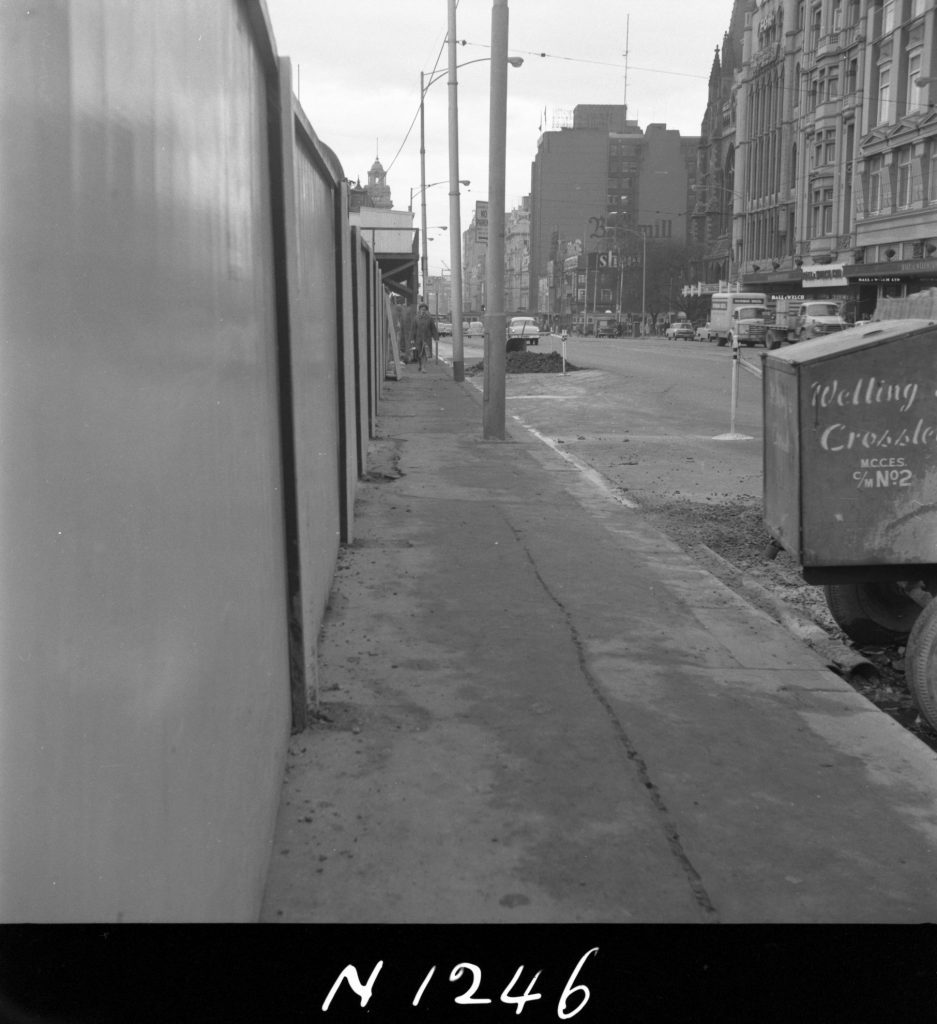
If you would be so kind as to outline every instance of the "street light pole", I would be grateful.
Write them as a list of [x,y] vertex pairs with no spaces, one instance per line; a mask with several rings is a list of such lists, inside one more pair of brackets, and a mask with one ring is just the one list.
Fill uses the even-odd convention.
[[505,440],[505,398],[506,320],[504,308],[504,260],[507,84],[509,15],[507,0],[494,0],[492,11],[489,144],[489,231],[487,261],[487,298],[484,366],[483,435],[485,439]]

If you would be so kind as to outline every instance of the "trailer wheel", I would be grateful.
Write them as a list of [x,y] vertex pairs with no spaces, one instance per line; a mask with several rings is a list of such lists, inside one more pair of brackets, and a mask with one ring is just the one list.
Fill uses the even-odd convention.
[[844,632],[855,642],[861,645],[887,645],[907,638],[921,610],[921,606],[904,592],[896,582],[871,581],[852,584],[834,584],[823,587],[826,601],[833,618]]
[[906,683],[916,706],[921,714],[932,728],[937,729],[937,601],[931,601],[920,613],[908,638],[905,659]]

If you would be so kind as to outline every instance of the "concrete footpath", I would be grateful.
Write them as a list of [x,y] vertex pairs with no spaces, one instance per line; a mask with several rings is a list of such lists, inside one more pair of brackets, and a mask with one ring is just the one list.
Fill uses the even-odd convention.
[[631,509],[509,418],[506,442],[481,440],[481,395],[470,382],[454,383],[449,367],[433,365],[386,384],[379,425],[356,507],[356,541],[342,552],[319,649],[319,721],[292,741],[261,919],[272,922],[937,922],[937,755],[861,697],[782,627],[730,591]]

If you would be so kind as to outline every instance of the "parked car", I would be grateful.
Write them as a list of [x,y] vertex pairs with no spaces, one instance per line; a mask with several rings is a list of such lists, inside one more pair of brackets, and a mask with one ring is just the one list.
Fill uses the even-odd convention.
[[540,335],[540,330],[536,319],[531,317],[512,317],[507,328],[507,341],[522,340],[526,344],[539,345]]
[[468,325],[468,327],[465,333],[470,337],[484,337],[484,324],[480,321],[471,321]]
[[690,322],[686,321],[682,321],[673,325],[670,329],[670,337],[674,340],[695,340],[695,331]]
[[452,336],[453,326],[451,322],[446,320],[440,320],[437,324],[438,332],[440,336]]

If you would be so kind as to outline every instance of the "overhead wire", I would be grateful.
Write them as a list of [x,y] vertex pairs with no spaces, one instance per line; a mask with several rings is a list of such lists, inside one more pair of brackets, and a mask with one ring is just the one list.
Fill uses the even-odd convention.
[[[571,57],[539,51],[517,49],[512,46],[512,51],[518,54],[575,63],[587,64],[614,68],[622,71],[626,70],[625,64],[575,57]],[[700,75],[666,69],[634,67],[629,65],[627,70],[642,71],[648,73],[664,74],[706,80],[709,75]],[[387,168],[388,172],[401,153],[409,138],[419,115],[419,105],[404,137],[393,159]],[[461,46],[472,46],[490,50],[490,44],[477,43],[464,39],[456,41]],[[430,75],[434,74],[438,68],[440,58],[448,40],[444,38]]]
[[[400,155],[412,132],[418,118],[423,99],[421,94],[419,103],[405,135],[398,149],[390,163],[386,169],[388,173]],[[440,59],[447,43],[445,36],[435,59],[433,67],[429,75],[431,79],[438,69]]]
[[[519,54],[575,63],[580,63],[606,67],[611,67],[622,71],[631,70],[701,79],[706,80],[710,76],[657,68],[645,68],[619,63],[576,57],[571,57],[539,51],[517,49],[513,46],[511,51]],[[485,49],[491,49],[490,44],[477,43],[466,40],[458,40],[459,44],[463,46],[469,45]]]

